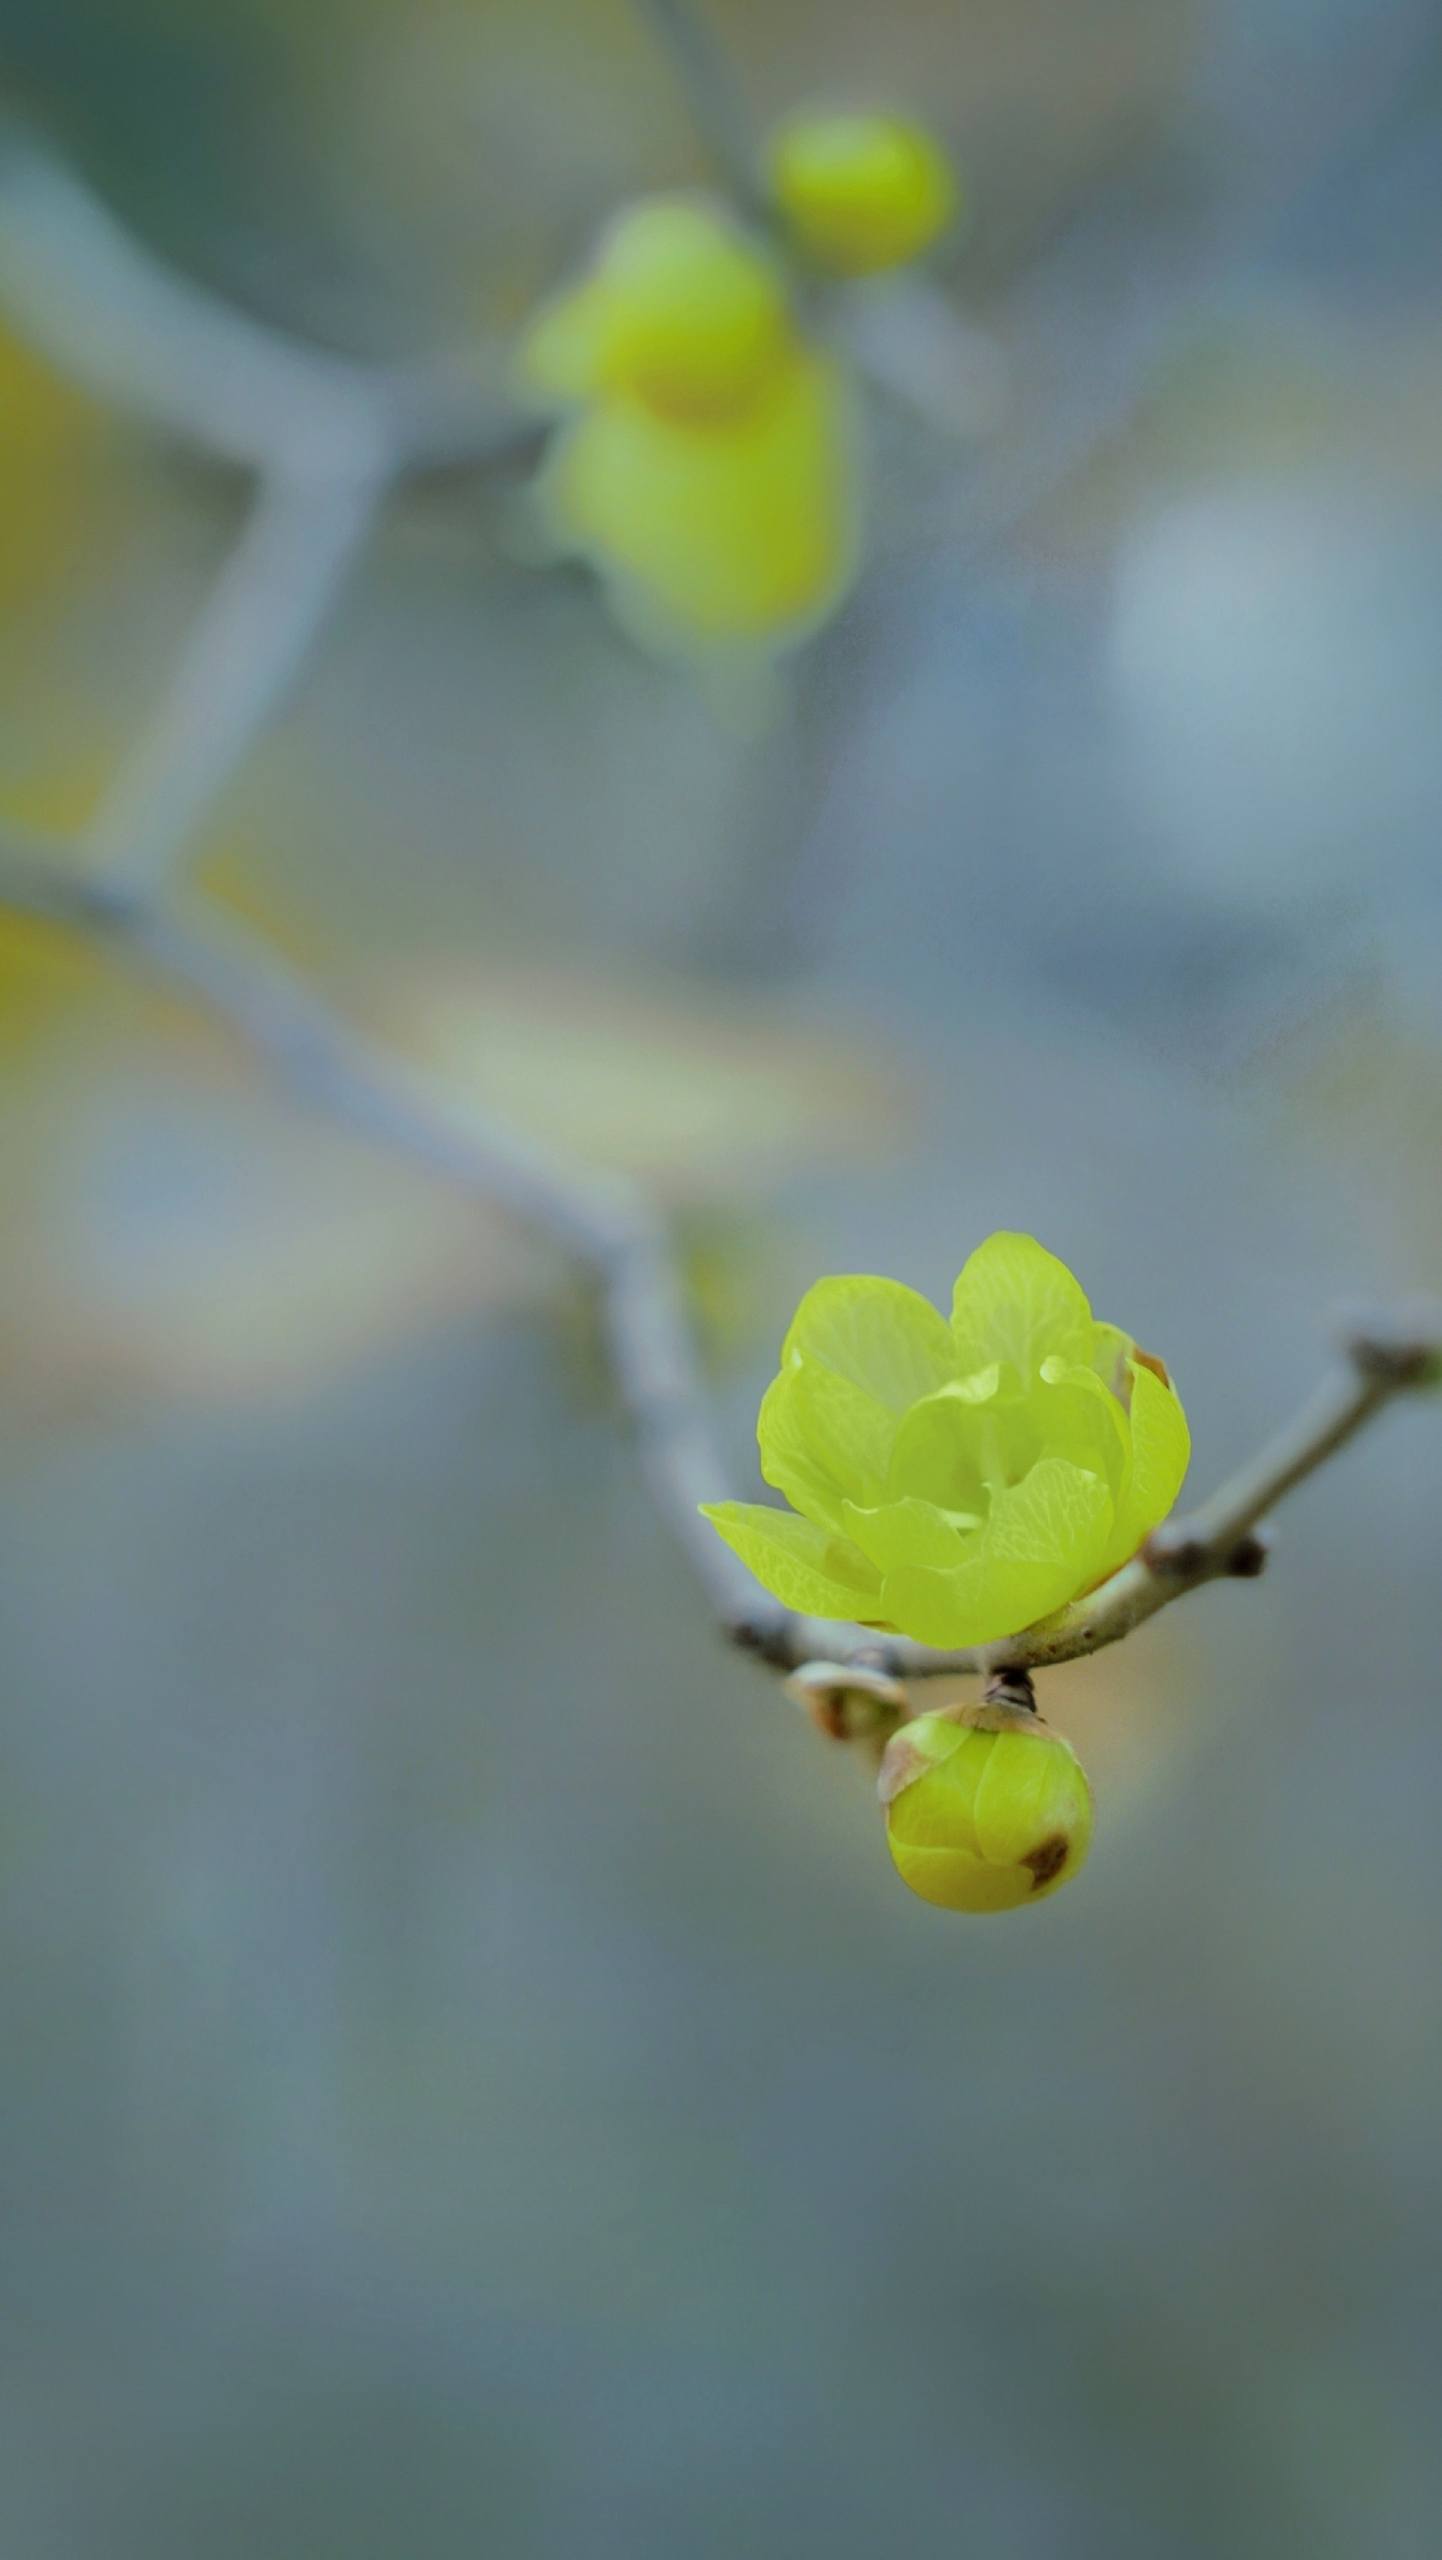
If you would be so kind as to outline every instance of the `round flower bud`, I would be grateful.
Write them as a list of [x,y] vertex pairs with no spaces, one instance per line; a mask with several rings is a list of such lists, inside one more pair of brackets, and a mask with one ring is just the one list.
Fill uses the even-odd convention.
[[789,317],[782,282],[769,258],[724,217],[688,199],[662,197],[640,204],[621,216],[604,243],[596,281],[600,297],[600,370],[606,386],[634,397],[665,418],[700,421],[726,415],[751,397],[790,351]]
[[772,142],[771,181],[775,198],[798,244],[820,264],[841,275],[856,276],[884,270],[916,257],[952,219],[958,197],[952,171],[934,139],[919,125],[879,114],[832,113],[799,115],[782,126]]
[[991,1702],[973,1708],[934,1710],[906,1723],[887,1746],[877,1790],[886,1809],[890,1851],[901,1879],[921,1898],[945,1908],[978,1913],[1011,1909],[1049,1894],[1080,1870],[1090,1843],[1094,1809],[1088,1780],[1070,1745],[1031,1711]]

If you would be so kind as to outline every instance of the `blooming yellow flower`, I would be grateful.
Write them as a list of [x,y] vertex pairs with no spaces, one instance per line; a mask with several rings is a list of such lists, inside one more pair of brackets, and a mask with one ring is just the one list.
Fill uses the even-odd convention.
[[1031,1237],[1001,1232],[976,1249],[957,1280],[950,1323],[919,1294],[883,1277],[837,1277],[818,1282],[802,1300],[758,1420],[762,1473],[793,1508],[722,1502],[704,1511],[768,1590],[793,1609],[895,1629],[936,1648],[993,1643],[1046,1619],[1125,1562],[1174,1504],[1190,1456],[1185,1414],[1164,1368],[1114,1326],[1096,1321],[1075,1277]]
[[773,263],[724,216],[690,200],[662,198],[634,207],[609,232],[590,278],[540,311],[521,347],[519,377],[529,394],[566,413],[536,485],[544,523],[557,550],[585,558],[605,582],[620,618],[644,640],[701,652],[739,646],[774,649],[802,638],[836,604],[852,576],[856,552],[858,499],[850,404],[840,370],[798,337]]
[[1090,1845],[1094,1809],[1088,1779],[1070,1746],[1034,1713],[988,1702],[976,1707],[935,1710],[903,1725],[886,1749],[879,1782],[893,1861],[902,1880],[923,1899],[950,1909],[980,1912],[1006,1910],[1045,1897],[1078,1873]]
[[804,113],[787,120],[773,137],[769,166],[773,195],[791,234],[809,257],[838,274],[856,276],[882,271],[913,259],[932,242],[956,214],[957,186],[947,159],[924,126],[875,113]]

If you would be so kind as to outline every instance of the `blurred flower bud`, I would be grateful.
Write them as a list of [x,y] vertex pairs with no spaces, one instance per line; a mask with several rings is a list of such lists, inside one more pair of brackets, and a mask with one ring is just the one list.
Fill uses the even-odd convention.
[[979,1913],[1011,1909],[1054,1891],[1081,1868],[1090,1843],[1094,1809],[1088,1780],[1070,1745],[1028,1709],[990,1701],[974,1707],[933,1710],[907,1723],[892,1739],[883,1758],[878,1791],[886,1810],[889,1846],[899,1876],[920,1898],[949,1909]]
[[732,653],[761,658],[804,640],[839,602],[855,573],[860,507],[849,388],[841,369],[797,334],[777,266],[723,211],[683,197],[658,197],[633,205],[609,228],[589,276],[544,306],[527,328],[517,357],[521,389],[563,416],[535,485],[536,518],[554,555],[584,557],[602,578],[617,618],[646,646],[719,662]]
[[729,647],[776,651],[806,637],[846,593],[856,560],[858,503],[848,391],[837,369],[811,354],[797,354],[735,418],[703,428],[661,418],[635,401],[600,400],[569,422],[554,444],[537,483],[542,521],[556,550],[587,558],[607,585],[616,615],[644,644],[700,654]]
[[819,264],[847,277],[869,274],[902,264],[925,250],[955,215],[958,193],[951,167],[924,127],[885,115],[861,113],[809,113],[790,118],[772,138],[770,175],[774,197],[797,243]]
[[794,342],[784,288],[774,262],[720,210],[684,197],[660,196],[639,202],[622,213],[605,234],[589,277],[548,304],[532,324],[521,352],[523,386],[562,403],[599,395],[634,399],[656,417],[682,423],[722,419],[749,400],[785,361]]

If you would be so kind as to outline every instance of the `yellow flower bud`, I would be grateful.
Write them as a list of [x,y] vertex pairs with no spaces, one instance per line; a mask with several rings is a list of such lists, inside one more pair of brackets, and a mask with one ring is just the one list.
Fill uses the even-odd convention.
[[608,230],[589,278],[548,305],[533,323],[521,352],[522,381],[530,389],[563,401],[607,395],[633,399],[657,417],[686,424],[722,419],[746,404],[787,359],[794,341],[784,287],[773,261],[723,213],[693,199],[661,196],[641,201],[622,213]]
[[877,1790],[886,1809],[889,1845],[899,1876],[919,1897],[944,1908],[980,1913],[1010,1909],[1047,1895],[1079,1871],[1090,1844],[1093,1810],[1090,1784],[1070,1745],[1032,1711],[989,1700],[977,1707],[934,1710],[906,1723],[887,1746]]
[[857,508],[846,385],[834,367],[806,353],[786,364],[759,399],[724,422],[684,425],[630,401],[599,401],[562,431],[537,489],[543,520],[557,548],[589,558],[610,587],[614,608],[638,638],[663,650],[790,646],[818,624],[845,591],[855,562]]
[[783,125],[772,141],[771,182],[775,199],[799,245],[820,264],[849,277],[880,271],[914,258],[931,243],[953,217],[957,203],[956,183],[945,156],[924,127],[877,113],[800,114]]

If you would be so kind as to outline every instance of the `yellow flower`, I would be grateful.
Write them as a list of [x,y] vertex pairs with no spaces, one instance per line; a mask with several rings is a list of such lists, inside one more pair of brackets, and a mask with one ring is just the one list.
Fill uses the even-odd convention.
[[1090,1844],[1094,1811],[1088,1780],[1070,1745],[1031,1711],[989,1701],[979,1706],[932,1711],[903,1725],[887,1747],[877,1788],[886,1811],[889,1847],[899,1876],[918,1897],[946,1908],[977,1913],[1011,1909],[1048,1895],[1080,1871]]
[[799,338],[772,262],[723,215],[684,199],[661,198],[632,209],[611,229],[590,278],[538,314],[519,352],[521,385],[565,415],[536,484],[542,520],[556,550],[585,558],[603,580],[619,618],[643,641],[698,653],[787,646],[805,636],[840,599],[855,569],[859,507],[851,403],[840,369]]
[[1173,1505],[1190,1455],[1186,1417],[1164,1367],[1115,1327],[1096,1321],[1075,1277],[1031,1237],[1001,1232],[976,1249],[956,1282],[950,1323],[920,1295],[888,1279],[855,1275],[821,1280],[804,1297],[783,1347],[781,1371],[764,1398],[758,1428],[763,1473],[793,1508],[731,1502],[704,1507],[721,1536],[788,1608],[897,1629],[934,1648],[990,1645],[1051,1616],[1126,1561]]
[[888,116],[863,113],[811,113],[791,117],[773,137],[770,165],[771,185],[778,206],[797,243],[815,262],[845,276],[875,273],[913,259],[936,238],[955,215],[958,194],[952,170],[933,137],[920,125]]

